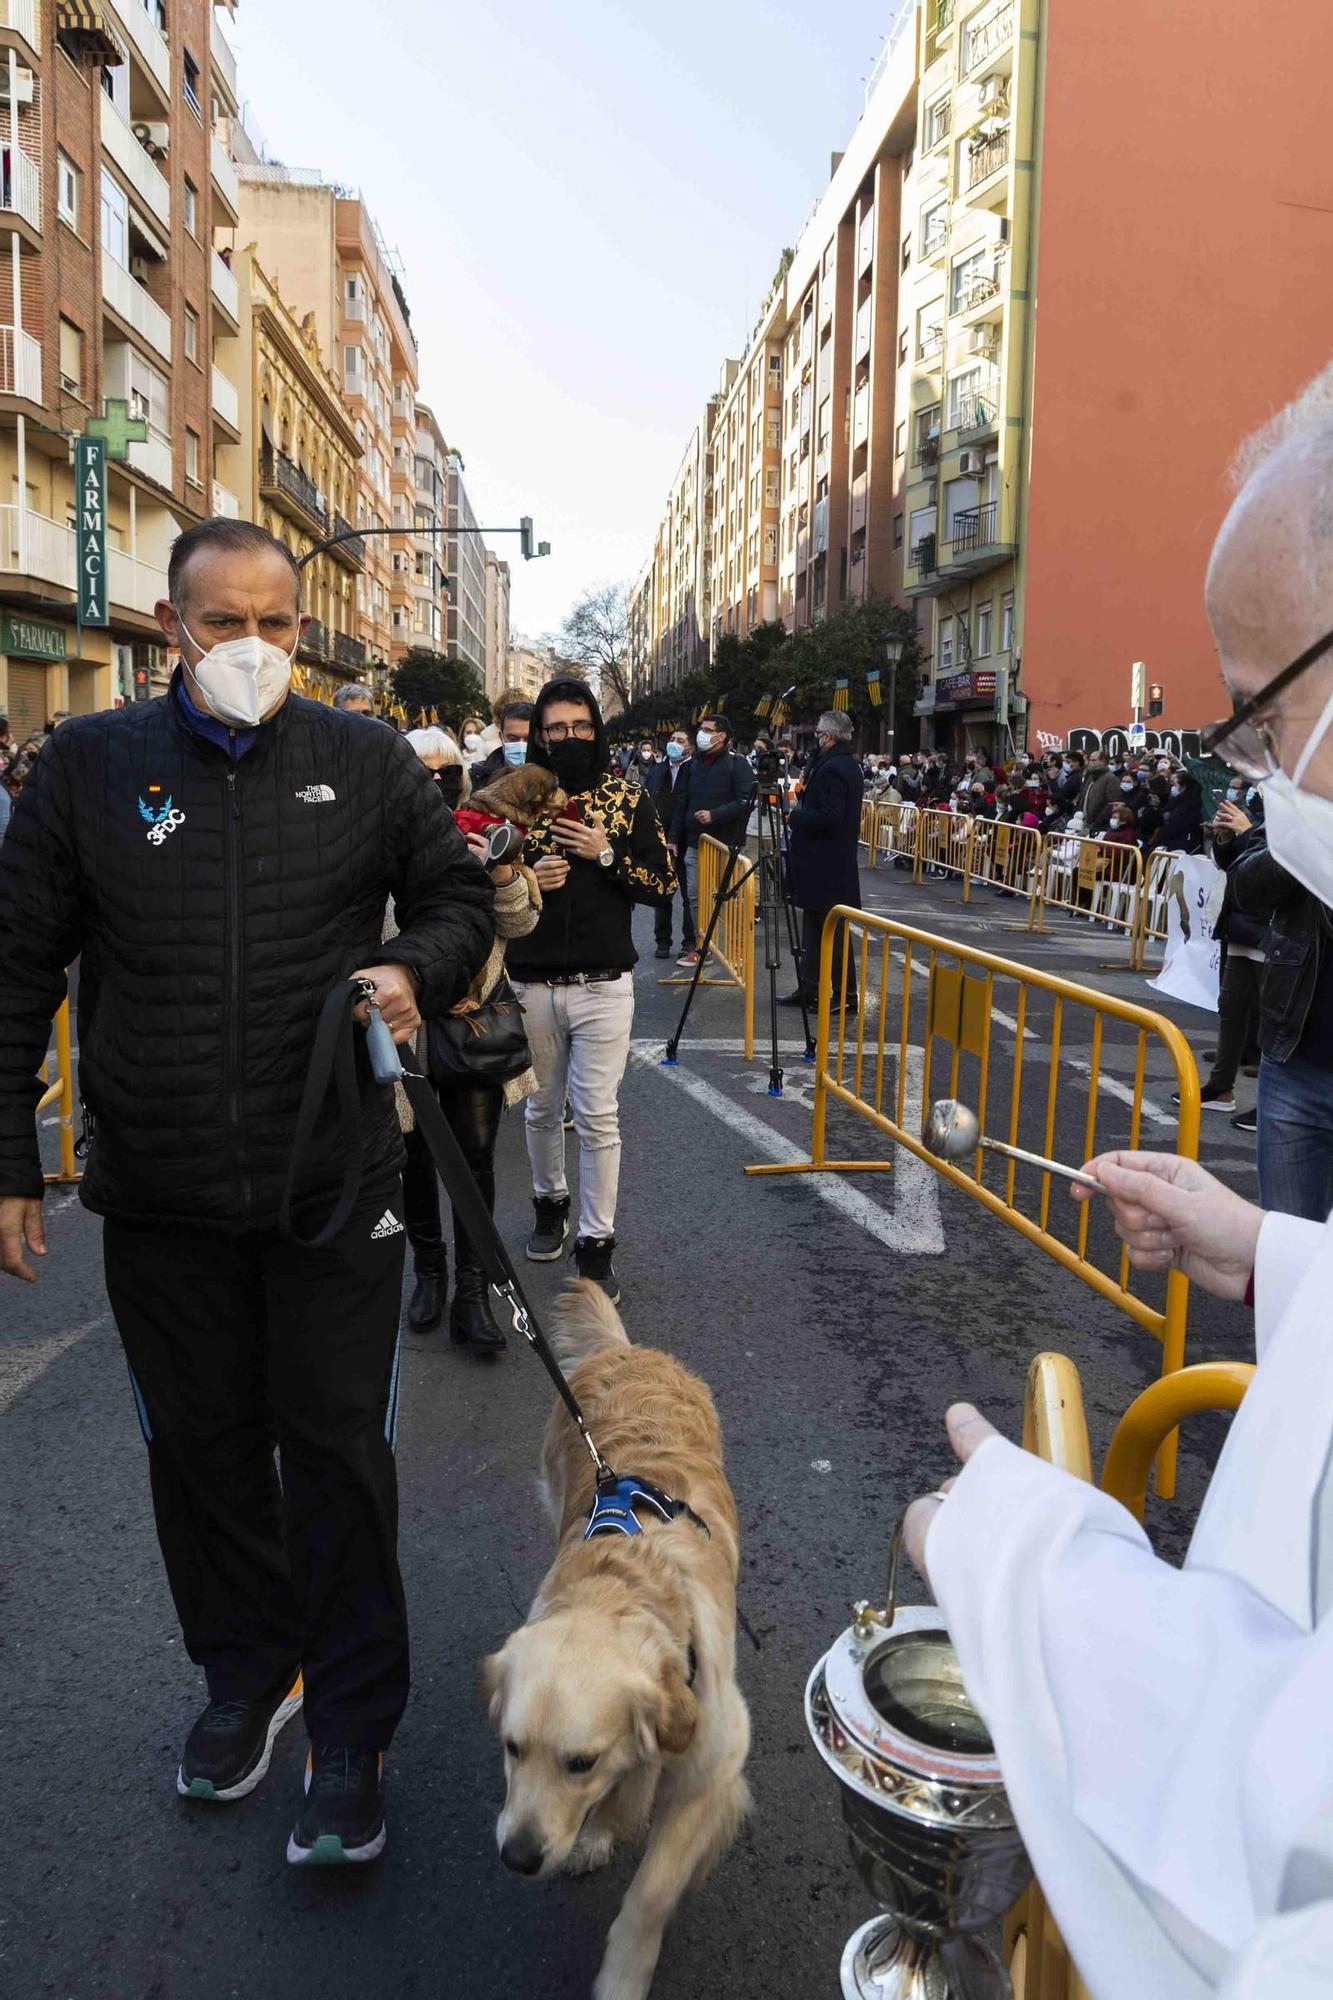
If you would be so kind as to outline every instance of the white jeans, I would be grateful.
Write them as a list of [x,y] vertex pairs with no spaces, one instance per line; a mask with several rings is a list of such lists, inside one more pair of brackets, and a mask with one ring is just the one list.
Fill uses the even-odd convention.
[[613,1236],[621,1155],[617,1094],[626,1066],[634,1012],[634,982],[628,971],[617,981],[553,987],[515,980],[511,982],[524,1010],[525,1026],[539,1090],[526,1100],[525,1125],[534,1196],[562,1198],[567,1194],[563,1119],[566,1097],[572,1108],[580,1151],[580,1205],[577,1236],[603,1238]]

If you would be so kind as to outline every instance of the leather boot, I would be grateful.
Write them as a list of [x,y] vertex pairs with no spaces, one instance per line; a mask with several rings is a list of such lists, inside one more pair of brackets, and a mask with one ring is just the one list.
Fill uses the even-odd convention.
[[443,1244],[422,1247],[414,1255],[415,1282],[408,1308],[407,1321],[410,1331],[421,1332],[432,1330],[441,1323],[447,1292],[447,1254]]
[[451,1343],[466,1346],[480,1354],[496,1356],[507,1348],[506,1337],[492,1317],[489,1302],[489,1289],[484,1273],[479,1269],[461,1269],[456,1272],[454,1295],[450,1311],[449,1331]]

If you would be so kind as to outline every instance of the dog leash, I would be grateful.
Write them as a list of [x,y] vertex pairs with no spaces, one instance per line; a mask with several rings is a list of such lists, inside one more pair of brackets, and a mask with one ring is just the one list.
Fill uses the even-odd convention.
[[[374,986],[367,980],[347,980],[332,989],[321,1010],[301,1104],[279,1216],[282,1233],[305,1248],[319,1248],[331,1241],[345,1226],[355,1206],[362,1177],[362,1124],[352,1031],[354,1006],[367,1001],[366,1042],[372,1073],[379,1084],[402,1084],[441,1180],[484,1266],[489,1282],[505,1301],[514,1329],[532,1347],[547,1372],[595,1466],[599,1491],[617,1486],[619,1477],[599,1450],[579,1404],[523,1292],[511,1260],[427,1076],[404,1066],[391,1034],[374,1003]],[[294,1188],[332,1082],[336,1089],[339,1136],[344,1152],[343,1182],[328,1221],[311,1237],[299,1235],[291,1219]]]

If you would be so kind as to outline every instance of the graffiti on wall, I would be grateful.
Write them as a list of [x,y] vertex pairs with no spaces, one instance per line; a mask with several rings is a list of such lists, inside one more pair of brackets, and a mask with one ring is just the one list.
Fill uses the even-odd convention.
[[1087,727],[1074,727],[1063,737],[1039,730],[1035,734],[1040,751],[1052,749],[1076,749],[1086,754],[1095,750],[1104,750],[1109,756],[1123,757],[1132,750],[1161,751],[1179,760],[1201,756],[1199,730],[1156,729],[1144,728],[1136,737],[1131,726],[1117,726],[1103,730]]

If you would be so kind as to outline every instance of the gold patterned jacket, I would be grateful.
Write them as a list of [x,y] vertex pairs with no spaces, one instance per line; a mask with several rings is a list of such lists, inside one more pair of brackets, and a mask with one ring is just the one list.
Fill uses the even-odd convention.
[[553,838],[554,817],[539,820],[530,830],[522,858],[530,866],[551,855],[569,859],[570,873],[563,887],[545,891],[542,916],[531,934],[510,944],[507,962],[511,977],[521,980],[544,974],[629,969],[637,962],[630,929],[634,903],[658,903],[672,898],[676,887],[675,866],[653,802],[641,788],[609,772],[589,789],[574,795],[585,821],[601,820],[615,859],[610,866],[564,854]]

